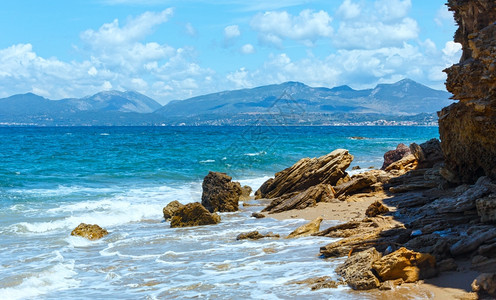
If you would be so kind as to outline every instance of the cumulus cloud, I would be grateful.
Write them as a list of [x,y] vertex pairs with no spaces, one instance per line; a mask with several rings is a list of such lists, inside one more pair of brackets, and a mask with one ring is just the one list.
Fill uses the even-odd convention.
[[186,22],[185,28],[186,34],[192,37],[196,37],[198,33],[196,29],[192,24],[188,22],[187,24]]
[[329,37],[333,34],[333,29],[331,25],[332,19],[327,12],[321,10],[317,12],[308,9],[301,11],[296,17],[285,11],[279,12],[275,11],[271,11],[256,15],[252,20],[250,24],[253,30],[258,31],[259,40],[263,43],[281,47],[284,39],[289,39],[298,41],[310,46],[314,44],[316,40],[325,37]]
[[447,6],[445,5],[441,5],[438,10],[437,12],[434,20],[438,26],[442,27],[446,25],[447,24],[451,25],[454,24],[454,19],[453,14],[454,13],[449,11]]
[[359,4],[355,3],[354,3],[350,0],[345,0],[338,9],[337,11],[337,15],[341,17],[343,19],[351,19],[355,18],[359,16],[361,12],[361,8]]
[[241,52],[244,54],[251,54],[255,53],[255,49],[253,45],[249,44],[246,44],[241,47]]
[[224,28],[224,37],[227,39],[232,39],[237,37],[241,35],[238,25],[231,25]]
[[375,9],[379,14],[380,18],[384,21],[391,21],[400,19],[405,17],[408,13],[411,8],[411,0],[378,0],[374,2]]

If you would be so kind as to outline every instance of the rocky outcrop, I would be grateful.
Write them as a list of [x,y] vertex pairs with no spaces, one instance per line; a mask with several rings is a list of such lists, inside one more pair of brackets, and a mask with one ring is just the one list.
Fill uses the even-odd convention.
[[336,273],[344,278],[347,284],[352,288],[356,290],[367,290],[377,288],[380,286],[380,280],[372,273],[372,264],[381,258],[381,254],[377,252],[373,247],[369,249],[355,254],[348,258],[345,262],[336,269]]
[[251,198],[250,194],[251,196],[252,188],[249,186],[246,185],[241,187],[241,194],[239,200],[242,201],[250,200]]
[[173,201],[166,205],[168,206],[163,208],[163,214],[164,218],[166,221],[170,220],[175,212],[180,208],[184,206],[183,204],[176,200]]
[[275,178],[266,181],[257,191],[255,195],[257,199],[264,198],[270,199],[280,197],[287,194],[304,191],[313,186],[320,184],[336,185],[339,180],[347,175],[345,170],[349,167],[354,157],[349,154],[347,150],[342,149],[338,149],[328,154],[318,158],[306,158],[302,159],[292,166],[282,171],[275,174]]
[[292,232],[286,237],[288,238],[292,238],[308,236],[318,232],[320,229],[320,225],[323,220],[323,217],[319,217],[314,220],[306,224],[299,227]]
[[389,210],[385,205],[378,201],[377,201],[373,203],[366,209],[365,214],[368,217],[375,217],[382,214],[389,212]]
[[232,178],[225,173],[213,172],[209,172],[209,174],[204,178],[202,186],[203,190],[202,197],[202,204],[209,212],[233,212],[238,210],[238,205],[240,197],[243,193],[241,186],[238,182],[231,182]]
[[201,204],[197,202],[193,203],[189,203],[179,208],[172,216],[170,225],[172,228],[179,227],[187,227],[205,225],[211,225],[216,224],[220,222],[220,216],[215,213],[211,213]]
[[71,233],[72,236],[80,236],[86,238],[90,240],[97,240],[107,235],[108,231],[95,224],[90,224],[80,223]]
[[256,240],[264,238],[277,238],[281,237],[277,234],[272,234],[274,233],[270,232],[266,234],[262,234],[257,231],[250,231],[252,232],[243,233],[239,234],[236,238],[236,240],[243,240],[247,239],[252,240]]
[[481,217],[481,222],[489,222],[496,223],[496,194],[492,194],[490,195],[476,200],[476,206],[478,215]]
[[410,151],[418,161],[418,165],[417,168],[431,168],[440,163],[444,163],[444,156],[442,152],[440,140],[436,139],[432,139],[419,145],[415,143],[409,144]]
[[421,279],[433,277],[437,274],[435,258],[431,255],[412,251],[402,247],[396,251],[379,259],[372,264],[372,267],[378,276],[383,281],[401,279],[408,283],[416,282]]
[[491,296],[496,297],[496,273],[484,273],[480,275],[479,275],[473,282],[471,286],[473,291],[483,295],[487,294]]
[[320,184],[315,186],[311,187],[304,191],[300,193],[296,192],[284,195],[280,197],[273,199],[267,207],[263,209],[263,212],[276,213],[285,211],[293,209],[303,209],[309,207],[315,206],[319,202],[330,202],[334,197],[334,191],[331,185],[325,184]]
[[381,169],[384,170],[390,165],[395,162],[410,154],[411,154],[410,148],[405,145],[406,144],[400,143],[396,148],[395,150],[391,150],[385,153],[384,156],[384,161]]
[[343,195],[351,195],[358,192],[369,192],[374,191],[373,185],[377,183],[384,183],[388,181],[392,176],[386,172],[382,170],[372,170],[367,172],[357,174],[352,176],[350,180],[335,187],[336,197],[339,197]]
[[439,127],[442,149],[446,158],[444,176],[452,182],[463,182],[474,183],[479,177],[484,175],[496,180],[496,115],[496,2],[489,0],[449,0],[448,5],[454,13],[455,19],[459,27],[455,35],[455,41],[462,44],[463,52],[460,62],[445,70],[448,75],[446,87],[454,95],[453,99],[461,100],[445,108],[439,113]]

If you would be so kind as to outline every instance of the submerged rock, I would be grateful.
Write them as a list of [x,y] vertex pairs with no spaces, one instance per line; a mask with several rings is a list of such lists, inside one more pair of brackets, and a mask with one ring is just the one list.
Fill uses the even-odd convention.
[[181,207],[176,211],[172,217],[170,226],[173,228],[178,227],[187,227],[205,225],[211,225],[216,224],[220,222],[220,216],[215,213],[210,213],[204,206],[197,202],[193,203],[189,203]]
[[163,214],[164,218],[166,221],[170,220],[175,212],[180,208],[184,206],[183,204],[176,200],[173,201],[166,205],[168,206],[163,208]]
[[80,223],[71,233],[72,236],[80,236],[86,238],[90,240],[96,240],[101,238],[107,235],[108,231],[95,224],[90,224]]
[[385,153],[384,156],[384,161],[382,166],[381,169],[384,170],[390,165],[395,162],[410,154],[411,154],[410,148],[401,142],[400,144],[398,144],[395,150],[391,150]]
[[302,159],[292,166],[282,171],[275,174],[275,178],[267,181],[258,189],[255,195],[257,199],[264,198],[270,199],[278,197],[291,193],[304,191],[313,186],[320,184],[326,184],[335,185],[339,180],[347,175],[346,170],[352,162],[353,158],[346,149],[338,149],[326,155],[318,158],[306,158]]
[[238,210],[238,205],[240,197],[243,193],[241,186],[238,182],[231,182],[232,178],[225,173],[213,172],[209,172],[209,174],[204,178],[202,186],[203,190],[202,197],[202,204],[209,212],[233,212]]
[[247,239],[252,240],[256,240],[264,238],[278,238],[281,236],[280,235],[270,232],[266,234],[265,235],[260,233],[257,231],[251,231],[253,232],[242,233],[237,236],[236,240],[242,240]]
[[253,212],[251,216],[257,218],[257,219],[264,218],[265,218],[265,215],[261,213]]
[[372,267],[382,281],[401,279],[408,283],[415,282],[421,279],[433,277],[437,274],[435,258],[431,255],[412,251],[402,247],[396,251],[379,259],[372,264]]
[[373,248],[368,248],[370,249],[351,255],[345,262],[336,269],[336,273],[344,278],[347,284],[354,290],[367,290],[377,288],[380,286],[380,280],[372,273],[372,264],[381,258],[381,254]]
[[319,217],[309,223],[306,224],[299,227],[292,232],[286,237],[288,238],[292,238],[308,236],[318,232],[320,229],[320,225],[323,220],[323,217]]

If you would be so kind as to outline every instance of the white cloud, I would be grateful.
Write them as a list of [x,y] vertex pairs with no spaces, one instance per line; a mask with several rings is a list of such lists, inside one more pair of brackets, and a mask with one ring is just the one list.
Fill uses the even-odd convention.
[[411,0],[377,0],[374,5],[375,7],[375,11],[378,12],[381,19],[386,22],[388,21],[392,21],[404,18],[408,13],[411,8],[412,4],[411,5]]
[[438,26],[442,27],[446,24],[452,25],[454,22],[453,12],[449,11],[447,6],[445,5],[441,5],[438,10],[437,12],[434,20]]
[[317,40],[324,37],[329,37],[333,34],[333,29],[331,25],[332,19],[327,12],[323,11],[316,12],[307,9],[300,12],[298,16],[294,16],[285,11],[279,12],[272,11],[261,14],[257,14],[252,20],[250,24],[253,29],[258,32],[260,42],[267,44],[271,44],[280,47],[284,39],[289,39],[299,41],[310,46]]
[[359,4],[355,3],[354,3],[350,0],[345,0],[338,9],[337,11],[337,15],[344,19],[351,19],[355,18],[359,16],[361,12],[361,8]]
[[244,67],[237,70],[234,72],[230,73],[226,76],[227,80],[234,84],[234,87],[238,89],[241,88],[249,88],[254,86],[254,85],[248,78],[248,72]]
[[192,24],[188,22],[185,26],[186,34],[190,35],[188,36],[196,37],[198,33],[196,29]]
[[230,39],[238,37],[241,35],[238,25],[231,25],[224,28],[224,36],[226,39]]
[[249,44],[246,44],[241,47],[241,52],[244,54],[251,54],[255,53],[255,49],[253,45]]

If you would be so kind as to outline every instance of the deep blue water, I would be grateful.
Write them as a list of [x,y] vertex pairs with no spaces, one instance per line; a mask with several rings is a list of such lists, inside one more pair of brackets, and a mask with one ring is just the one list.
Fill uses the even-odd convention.
[[[82,293],[92,292],[81,298],[112,298],[118,293],[120,299],[191,298],[233,299],[237,298],[284,299],[289,298],[348,299],[343,290],[312,292],[287,283],[292,280],[325,275],[333,276],[332,269],[335,263],[317,259],[319,246],[327,244],[330,239],[274,240],[256,242],[237,242],[234,237],[241,232],[256,230],[286,234],[305,222],[301,220],[278,221],[271,219],[254,220],[248,216],[260,207],[247,208],[238,213],[222,214],[222,223],[206,228],[172,229],[161,219],[161,208],[175,199],[185,203],[201,200],[201,180],[210,170],[225,172],[255,189],[276,172],[290,166],[303,157],[318,157],[339,148],[346,148],[356,157],[351,167],[358,165],[364,168],[382,166],[382,155],[400,143],[422,142],[438,136],[438,127],[104,127],[0,128],[0,248],[0,294],[3,299],[41,299],[80,298]],[[90,242],[70,236],[70,231],[81,222],[97,223],[110,231],[110,235],[98,242]]]

